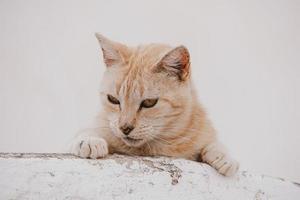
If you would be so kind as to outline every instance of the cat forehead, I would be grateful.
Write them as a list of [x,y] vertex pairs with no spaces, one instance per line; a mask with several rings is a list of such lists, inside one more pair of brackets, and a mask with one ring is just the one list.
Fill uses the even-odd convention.
[[138,69],[138,70],[142,70],[148,67],[150,67],[156,64],[157,64],[164,55],[172,49],[169,45],[152,43],[154,44],[143,45],[133,48],[127,64],[129,68],[129,70],[134,67]]
[[117,92],[118,95],[127,97],[128,99],[129,97],[136,98],[140,98],[145,96],[149,97],[153,97],[158,95],[159,87],[157,87],[155,83],[157,83],[156,79],[155,74],[148,73],[144,72],[139,73],[137,70],[132,69],[132,71],[130,71],[124,75],[123,79],[117,80],[116,83],[115,88]]
[[101,91],[112,94],[120,96],[128,95],[132,96],[134,93],[134,96],[143,96],[144,94],[148,94],[155,90],[155,84],[158,85],[157,78],[157,74],[150,72],[145,71],[138,68],[132,68],[129,70],[124,67],[119,67],[121,68],[115,67],[117,68],[112,68],[107,70],[104,74],[101,85]]
[[125,65],[121,66],[117,66],[109,69],[104,75],[104,86],[108,92],[114,93],[114,94],[119,96],[136,97],[154,97],[158,95],[161,88],[160,82],[160,78],[158,74],[152,72],[152,68],[156,66],[163,56],[173,48],[169,46],[162,44],[150,44],[146,45],[141,45],[137,47],[131,49],[131,53],[130,57]]

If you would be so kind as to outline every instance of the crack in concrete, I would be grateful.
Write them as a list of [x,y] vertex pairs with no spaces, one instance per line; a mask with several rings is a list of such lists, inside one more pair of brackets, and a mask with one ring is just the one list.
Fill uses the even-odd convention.
[[[160,171],[163,171],[168,172],[171,178],[171,184],[174,185],[178,184],[181,176],[182,170],[176,166],[176,165],[172,163],[168,163],[164,161],[155,162],[151,160],[146,159],[142,159],[142,162],[148,166],[149,167],[156,169]],[[160,166],[158,166],[154,164],[158,164]]]
[[164,160],[165,161],[154,161],[150,159],[144,158],[146,157],[137,156],[133,156],[134,159],[130,159],[128,158],[130,157],[121,155],[115,154],[110,158],[113,159],[115,161],[120,164],[125,164],[126,162],[126,167],[128,168],[132,165],[134,160],[145,165],[150,168],[154,169],[160,172],[164,171],[168,173],[170,175],[171,179],[171,184],[174,185],[178,184],[181,177],[182,170],[179,168],[173,163],[168,162]]

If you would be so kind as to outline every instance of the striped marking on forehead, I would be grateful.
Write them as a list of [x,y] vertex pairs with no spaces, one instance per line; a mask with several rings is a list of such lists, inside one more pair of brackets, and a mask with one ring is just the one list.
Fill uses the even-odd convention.
[[144,84],[145,76],[152,70],[150,70],[161,58],[161,53],[166,51],[170,47],[161,47],[154,44],[149,45],[137,47],[132,53],[124,70],[124,75],[122,80],[118,81],[116,88],[117,94],[121,96],[127,100],[131,94],[138,94],[140,97],[143,96],[145,88],[143,84]]
[[143,67],[143,57],[141,48],[137,48],[132,54],[130,58],[126,67],[128,71],[124,73],[123,80],[119,82],[119,83],[116,89],[117,89],[118,94],[122,96],[127,100],[131,94],[135,94],[135,96],[142,96],[144,92],[143,81],[143,71],[142,73]]
[[144,93],[144,89],[142,73],[136,68],[138,67],[132,67],[124,77],[123,81],[120,83],[119,88],[120,86],[118,94],[123,97],[125,101],[129,101],[127,100],[131,97],[135,98],[142,97]]

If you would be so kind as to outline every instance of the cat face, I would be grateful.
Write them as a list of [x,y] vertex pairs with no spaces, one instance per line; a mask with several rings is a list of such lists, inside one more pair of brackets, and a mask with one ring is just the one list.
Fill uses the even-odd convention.
[[191,101],[190,95],[189,66],[189,54],[186,48],[182,46],[175,48],[160,44],[153,44],[130,48],[122,44],[111,41],[101,35],[96,34],[102,49],[104,61],[107,67],[101,83],[101,99],[108,123],[112,133],[117,137],[121,138],[127,145],[137,147],[153,140],[161,142],[166,142],[163,138],[167,136],[172,136],[173,130],[179,127],[185,105]]

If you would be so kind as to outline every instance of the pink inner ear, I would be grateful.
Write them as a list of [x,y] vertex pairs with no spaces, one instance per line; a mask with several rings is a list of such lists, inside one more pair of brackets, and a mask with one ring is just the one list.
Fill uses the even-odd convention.
[[115,64],[122,62],[122,57],[119,52],[114,45],[107,45],[103,44],[101,49],[102,49],[104,61],[107,66],[108,67],[109,67]]
[[129,49],[124,45],[120,43],[113,41],[112,41],[105,37],[100,34],[96,34],[96,36],[100,44],[103,54],[103,58],[105,63],[107,67],[109,67],[116,64],[121,63],[126,61],[126,58],[129,53]]
[[109,67],[116,63],[115,60],[111,59],[105,59],[104,57],[104,60],[105,64]]
[[175,48],[165,55],[161,62],[166,70],[168,70],[173,73],[175,72],[181,80],[185,80],[189,73],[190,60],[190,56],[188,51],[186,47],[182,46],[178,46],[180,47]]
[[107,66],[108,67],[112,65],[117,63],[119,59],[114,55],[112,55],[112,52],[108,52],[106,49],[102,48],[103,55],[104,61]]
[[179,50],[181,51],[180,55],[181,53],[181,60],[180,58],[181,66],[186,69],[187,68],[189,67],[190,57],[189,53],[185,47],[184,46],[184,50]]

